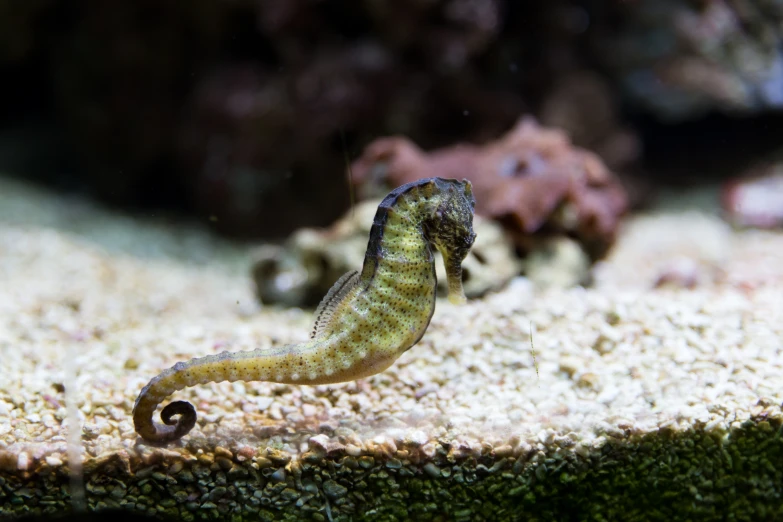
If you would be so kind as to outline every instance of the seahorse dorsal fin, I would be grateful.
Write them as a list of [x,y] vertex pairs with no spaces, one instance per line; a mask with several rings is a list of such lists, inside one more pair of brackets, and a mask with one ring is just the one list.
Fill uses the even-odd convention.
[[345,297],[359,282],[359,271],[353,270],[340,277],[327,293],[318,306],[315,313],[315,322],[311,336],[311,338],[315,338],[325,331],[330,323],[335,310]]

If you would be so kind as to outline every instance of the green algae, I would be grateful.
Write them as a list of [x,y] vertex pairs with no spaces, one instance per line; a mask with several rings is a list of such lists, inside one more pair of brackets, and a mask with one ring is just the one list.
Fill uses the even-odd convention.
[[[255,520],[426,520],[630,520],[763,520],[783,517],[783,437],[783,415],[756,417],[727,432],[720,429],[706,430],[703,426],[683,431],[664,429],[644,435],[610,440],[586,456],[554,450],[533,458],[527,454],[498,457],[491,454],[454,459],[439,453],[433,460],[413,463],[406,459],[309,453],[293,460],[273,450],[273,466],[257,470],[246,461],[219,464],[216,459],[203,458],[171,467],[171,462],[123,467],[110,458],[100,465],[85,468],[86,499],[90,509],[116,508],[185,521],[208,520],[246,521]],[[3,515],[54,514],[69,509],[68,477],[62,468],[22,473],[6,469],[0,472],[0,511]]]

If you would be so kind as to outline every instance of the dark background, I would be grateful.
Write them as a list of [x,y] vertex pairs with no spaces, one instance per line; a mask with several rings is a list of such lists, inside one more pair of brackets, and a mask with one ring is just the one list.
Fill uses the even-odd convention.
[[577,144],[594,151],[632,188],[712,182],[741,175],[758,161],[774,158],[782,144],[783,68],[783,1],[566,0],[198,0],[163,2],[156,0],[0,0],[0,171],[66,191],[89,194],[110,205],[144,213],[166,211],[194,217],[231,236],[249,238],[282,237],[298,226],[330,224],[350,203],[346,166],[375,137],[405,134],[425,149],[467,141],[481,144],[502,134],[523,114],[534,114],[543,124],[566,129]]

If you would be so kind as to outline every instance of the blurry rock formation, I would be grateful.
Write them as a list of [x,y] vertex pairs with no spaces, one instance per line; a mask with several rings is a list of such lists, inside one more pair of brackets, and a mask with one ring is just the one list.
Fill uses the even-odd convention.
[[382,108],[394,73],[390,56],[377,45],[366,43],[350,47],[319,50],[310,63],[304,63],[282,74],[250,62],[217,69],[202,77],[186,106],[178,150],[184,180],[191,188],[191,201],[200,213],[218,216],[218,229],[240,235],[282,236],[286,231],[325,219],[313,215],[319,212],[333,220],[348,201],[348,187],[339,175],[344,168],[344,156],[331,150],[333,144],[340,144],[340,129],[372,129],[383,116]]
[[[733,239],[731,227],[717,216],[710,213],[696,210],[678,211],[637,215],[628,220],[616,247],[607,258],[595,264],[592,269],[593,283],[597,288],[612,288],[624,290],[661,288],[676,289],[689,289],[710,287],[726,281],[726,266],[733,252],[738,248]],[[643,257],[638,252],[646,252]]]
[[530,118],[522,118],[506,135],[483,146],[462,144],[425,153],[409,140],[399,137],[382,138],[369,145],[363,154],[352,166],[353,178],[362,196],[377,196],[390,188],[422,178],[435,176],[471,180],[477,200],[476,213],[501,221],[511,233],[518,248],[523,253],[533,251],[545,240],[553,236],[561,235],[575,238],[592,260],[601,257],[613,242],[620,219],[627,207],[626,195],[618,180],[595,154],[574,146],[562,131],[543,128]]
[[[372,221],[380,200],[371,200],[362,203],[327,229],[321,230],[305,228],[297,231],[282,245],[264,245],[256,251],[256,261],[252,269],[258,296],[262,303],[309,307],[316,306],[338,278],[350,270],[360,269],[363,263]],[[498,224],[477,216],[474,220],[474,228],[477,238],[469,256],[463,261],[463,280],[466,297],[479,297],[490,291],[499,289],[521,271],[521,263],[515,254],[508,236]],[[439,255],[436,251],[436,269],[439,286],[439,295],[447,295],[446,275]]]
[[600,41],[596,54],[612,70],[624,93],[637,105],[663,118],[679,120],[695,118],[711,110],[748,114],[783,107],[783,3],[776,1],[732,0],[640,0],[632,2],[605,2],[598,37]]
[[548,288],[568,288],[592,283],[591,266],[591,260],[577,241],[568,237],[562,236],[549,238],[538,245],[536,250],[529,253],[522,262],[524,275],[534,283],[536,287],[543,289]]
[[634,131],[622,123],[614,92],[606,80],[595,72],[580,70],[563,76],[555,82],[540,110],[540,120],[543,125],[560,129],[565,132],[575,144],[597,153],[610,169],[622,169],[635,161],[640,155],[640,145]]
[[783,227],[783,162],[778,161],[751,169],[745,176],[731,180],[724,185],[722,192],[722,202],[725,215],[728,221],[737,226],[765,228],[776,228]]

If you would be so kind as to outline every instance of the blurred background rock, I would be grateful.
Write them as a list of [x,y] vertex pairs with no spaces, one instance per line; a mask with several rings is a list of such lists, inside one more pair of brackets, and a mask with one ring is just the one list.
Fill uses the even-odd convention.
[[401,134],[425,150],[461,143],[485,144],[507,133],[522,115],[532,115],[543,125],[564,130],[576,145],[598,154],[629,190],[632,204],[640,204],[659,184],[715,182],[740,175],[781,148],[783,91],[783,0],[602,0],[514,2],[507,0],[201,0],[187,2],[70,0],[0,0],[0,170],[68,191],[90,194],[109,204],[138,211],[166,211],[194,217],[233,237],[282,238],[301,226],[328,226],[345,211],[351,198],[344,168],[375,138]]

